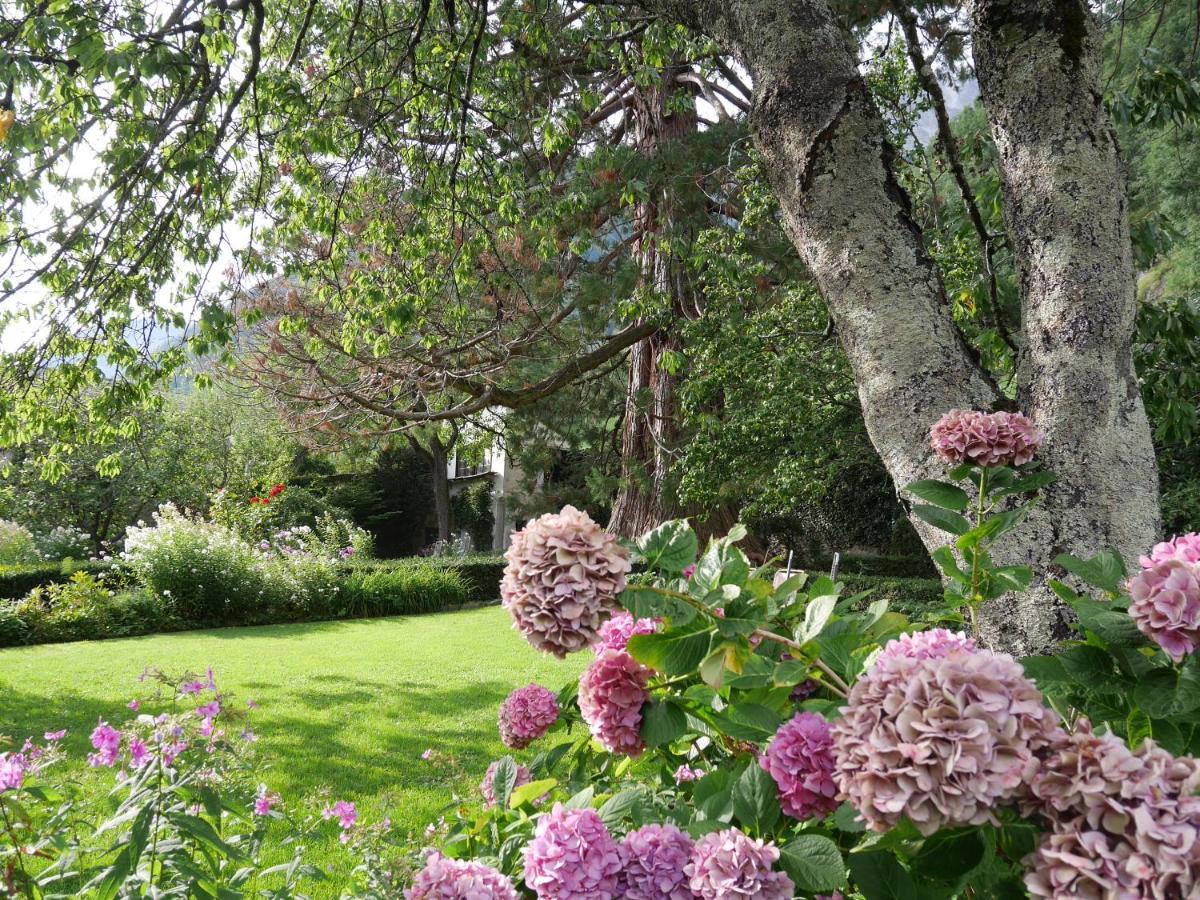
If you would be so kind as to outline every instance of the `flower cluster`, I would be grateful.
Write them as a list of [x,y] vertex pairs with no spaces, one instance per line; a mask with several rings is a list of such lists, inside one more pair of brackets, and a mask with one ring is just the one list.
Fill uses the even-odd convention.
[[704,835],[696,844],[686,870],[692,892],[702,900],[740,900],[745,897],[760,900],[791,900],[794,894],[794,884],[786,874],[774,870],[773,866],[780,856],[774,844],[752,839],[737,829],[732,828]]
[[760,760],[761,767],[771,775],[778,787],[781,807],[784,814],[802,820],[829,814],[841,803],[833,776],[835,767],[830,726],[822,716],[811,712],[801,712],[779,728]]
[[336,818],[341,830],[339,837],[340,843],[349,843],[353,830],[358,820],[358,815],[355,803],[348,801],[340,800],[329,806],[325,807],[322,811],[322,818],[327,821]]
[[1128,612],[1140,631],[1161,646],[1177,663],[1200,646],[1200,563],[1188,563],[1181,557],[1191,552],[1189,547],[1181,551],[1181,556],[1165,556],[1159,561],[1147,560],[1151,563],[1130,580],[1128,587],[1132,600]]
[[[495,774],[501,761],[497,760],[489,764],[480,787],[481,794],[484,798],[486,807],[491,808],[496,805],[496,799],[494,787]],[[523,765],[517,765],[516,772],[516,777],[513,787],[518,787],[531,782],[530,771]]]
[[66,734],[65,730],[44,733],[45,745],[35,744],[32,739],[27,739],[19,751],[0,753],[0,794],[9,791],[21,790],[27,776],[39,774],[45,767],[61,758],[62,754],[58,743]]
[[518,895],[511,882],[495,869],[477,862],[450,859],[435,851],[427,855],[425,867],[418,873],[411,888],[407,889],[404,894],[405,900],[518,900]]
[[625,589],[625,577],[631,566],[627,552],[584,513],[568,505],[559,513],[545,515],[528,523],[525,529],[514,534],[506,557],[508,561],[501,584],[502,602],[513,618],[515,626],[535,648],[562,658],[597,641],[601,624],[616,607],[616,597]]
[[661,620],[650,618],[634,619],[630,613],[620,610],[600,626],[597,643],[594,648],[598,653],[605,649],[625,650],[631,637],[635,635],[653,634],[659,626]]
[[[889,646],[851,690],[841,718],[832,726],[838,786],[872,829],[885,830],[906,817],[926,836],[944,826],[996,823],[995,809],[1017,798],[1021,788],[1037,768],[1037,752],[1047,746],[1057,727],[1057,717],[1043,705],[1040,693],[1013,657],[948,641],[944,634],[913,637],[907,651]],[[919,658],[922,649],[931,655]]]
[[649,698],[647,687],[649,670],[624,651],[604,650],[582,675],[579,684],[578,704],[583,718],[595,738],[611,753],[637,757],[645,748],[640,732],[642,723],[642,707]]
[[1190,564],[1200,563],[1200,533],[1186,533],[1155,545],[1149,555],[1140,557],[1140,563],[1144,568],[1148,568],[1155,564],[1169,560],[1177,560]]
[[694,896],[688,884],[688,877],[685,870],[694,848],[692,840],[674,825],[648,824],[626,835],[620,846],[622,869],[622,899],[627,900],[691,900]]
[[707,774],[705,770],[693,767],[687,764],[682,764],[675,769],[674,778],[678,784],[690,783],[698,780]]
[[1030,808],[1046,817],[1052,829],[1026,861],[1026,884],[1032,896],[1052,898],[1085,896],[1126,897],[1192,897],[1200,890],[1200,797],[1194,796],[1200,784],[1200,763],[1190,758],[1176,758],[1149,741],[1133,752],[1114,734],[1096,735],[1085,718],[1071,735],[1061,731],[1030,786]]
[[591,809],[567,809],[557,803],[552,812],[541,817],[537,825],[534,837],[524,851],[525,884],[542,900],[615,900],[619,897],[622,865],[620,849],[597,813]]
[[1004,412],[990,413],[956,409],[949,412],[936,422],[930,433],[931,447],[941,459],[952,465],[970,463],[983,467],[994,467],[1025,464],[1033,458],[1045,438],[1028,417],[1021,414]]
[[541,685],[533,683],[511,692],[500,706],[498,725],[501,738],[505,745],[513,749],[522,749],[543,736],[558,720],[560,711],[555,695]]

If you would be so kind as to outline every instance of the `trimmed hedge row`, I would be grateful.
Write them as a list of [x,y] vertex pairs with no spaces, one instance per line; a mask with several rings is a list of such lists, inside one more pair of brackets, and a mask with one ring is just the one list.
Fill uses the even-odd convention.
[[886,597],[890,602],[889,608],[912,618],[920,617],[931,608],[943,606],[943,586],[940,580],[932,578],[898,578],[868,575],[839,575],[837,579],[845,585],[844,595],[852,595],[871,590],[870,601]]
[[[839,574],[897,578],[936,579],[939,575],[929,556],[895,556],[860,554],[848,554],[841,557],[839,563]],[[832,557],[793,563],[793,567],[813,573],[823,572],[828,573],[832,565]]]
[[82,571],[95,575],[111,572],[118,574],[121,580],[125,580],[123,567],[117,562],[83,561],[65,560],[61,562],[52,562],[28,565],[0,566],[0,600],[16,600],[25,596],[34,588],[67,582],[75,572]]
[[350,573],[377,571],[398,571],[432,566],[456,573],[465,583],[468,601],[474,603],[489,603],[499,598],[499,585],[506,563],[502,556],[491,554],[471,554],[463,557],[446,557],[442,558],[416,557],[381,560],[369,560],[358,563],[348,569]]

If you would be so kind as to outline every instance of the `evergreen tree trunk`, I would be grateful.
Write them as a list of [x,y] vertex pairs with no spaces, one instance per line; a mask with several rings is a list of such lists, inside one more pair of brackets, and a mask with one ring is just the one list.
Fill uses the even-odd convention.
[[[676,378],[662,367],[663,351],[680,349],[679,336],[666,328],[632,346],[621,446],[621,486],[614,504],[609,528],[616,533],[631,538],[678,514],[678,506],[669,482],[673,448],[677,439],[676,404]],[[669,223],[670,198],[665,191],[638,206],[634,224],[642,233],[638,246],[642,289],[660,297],[677,317],[694,308],[690,289],[682,271],[683,262],[673,257],[662,238]],[[640,103],[634,114],[638,149],[648,157],[659,153],[664,145],[695,133],[698,124],[691,104],[683,111],[670,108],[678,93],[689,89],[676,81],[677,69],[667,66],[657,87],[639,92]]]
[[[994,554],[999,564],[1029,564],[1035,573],[1034,588],[1020,598],[1002,598],[982,609],[981,624],[986,641],[1017,654],[1041,652],[1066,634],[1064,611],[1044,581],[1058,552],[1088,555],[1112,545],[1131,560],[1154,543],[1158,529],[1157,477],[1147,425],[1130,362],[1130,336],[1135,309],[1123,185],[1099,82],[1099,33],[1083,0],[977,0],[973,21],[977,74],[1000,154],[1007,220],[1022,280],[1023,337],[1018,402],[1048,436],[1043,457],[1060,478],[1026,525],[999,543]],[[995,409],[1008,403],[960,333],[894,167],[895,154],[858,68],[857,54],[827,0],[655,0],[661,11],[710,34],[740,56],[754,79],[754,136],[779,199],[785,226],[820,287],[855,375],[868,433],[897,485],[945,474],[928,448],[928,430],[950,408]],[[917,531],[930,549],[949,543],[946,535],[916,520]]]

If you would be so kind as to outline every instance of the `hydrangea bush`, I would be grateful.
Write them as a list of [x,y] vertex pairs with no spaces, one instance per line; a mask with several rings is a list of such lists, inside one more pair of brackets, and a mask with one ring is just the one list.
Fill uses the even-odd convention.
[[455,858],[479,874],[479,897],[598,898],[741,900],[748,898],[1088,897],[1181,899],[1200,896],[1200,740],[1200,586],[1200,536],[1183,536],[1149,549],[1132,578],[1112,550],[1084,560],[1060,556],[1053,587],[1074,612],[1076,633],[1054,656],[1018,660],[981,644],[974,630],[977,607],[1032,582],[1029,568],[994,564],[991,545],[1022,523],[1039,490],[1054,479],[1035,462],[1043,434],[1021,414],[952,411],[931,429],[930,453],[947,464],[946,478],[908,484],[914,513],[949,535],[935,559],[945,576],[947,605],[914,622],[868,595],[846,596],[829,577],[777,577],[770,567],[754,569],[738,547],[742,528],[702,548],[686,521],[667,522],[633,543],[616,542],[577,509],[536,519],[514,537],[502,592],[514,626],[536,649],[559,656],[587,650],[590,658],[581,678],[555,694],[536,684],[517,690],[503,703],[498,720],[505,743],[526,755],[492,763],[483,786],[487,807],[463,806],[437,829],[430,870]]

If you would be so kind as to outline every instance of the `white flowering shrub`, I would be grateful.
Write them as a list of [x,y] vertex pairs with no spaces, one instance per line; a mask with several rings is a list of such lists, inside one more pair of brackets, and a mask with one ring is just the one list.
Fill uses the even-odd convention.
[[136,578],[150,590],[169,599],[180,616],[190,621],[215,623],[246,620],[247,608],[263,604],[268,587],[266,574],[258,551],[229,528],[186,513],[167,503],[155,513],[153,525],[129,527],[123,557]]
[[42,560],[56,561],[66,559],[85,559],[91,555],[91,539],[87,533],[73,525],[58,525],[48,531],[38,533],[33,536],[37,553]]
[[25,526],[10,520],[0,519],[0,565],[18,565],[36,563],[39,558],[33,534]]

